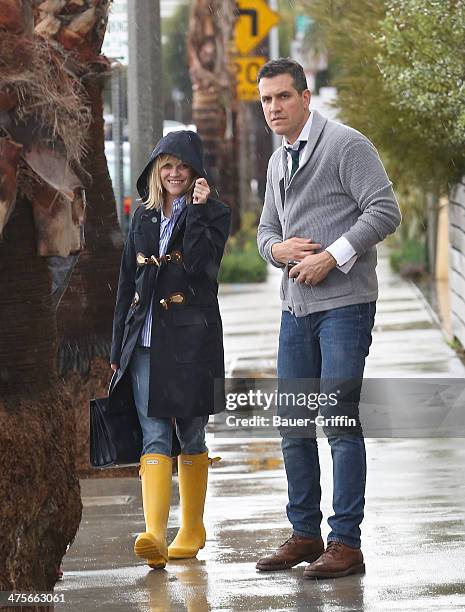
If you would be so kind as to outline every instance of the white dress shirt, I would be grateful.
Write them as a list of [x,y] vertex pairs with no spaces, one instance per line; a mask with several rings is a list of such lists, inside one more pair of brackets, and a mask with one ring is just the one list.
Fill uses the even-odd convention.
[[[348,240],[343,236],[340,237],[325,249],[333,256],[337,263],[337,268],[344,273],[348,273],[354,264],[357,258],[356,252]],[[311,112],[299,136],[292,145],[283,137],[282,146],[298,150],[301,141],[308,142],[313,118],[313,113]],[[287,171],[288,178],[291,174],[292,162],[292,156],[287,151],[287,160],[288,164]],[[299,151],[299,163],[304,154],[307,144]]]

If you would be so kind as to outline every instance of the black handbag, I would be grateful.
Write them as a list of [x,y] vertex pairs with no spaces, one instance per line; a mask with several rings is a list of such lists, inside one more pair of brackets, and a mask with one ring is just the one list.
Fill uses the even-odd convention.
[[128,395],[121,397],[116,396],[111,398],[107,397],[90,401],[90,462],[92,467],[97,468],[130,466],[139,464],[142,450],[142,432],[133,399]]

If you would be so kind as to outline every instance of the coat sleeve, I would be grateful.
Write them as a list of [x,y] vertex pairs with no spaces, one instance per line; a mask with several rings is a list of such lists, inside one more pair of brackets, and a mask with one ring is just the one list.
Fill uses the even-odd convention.
[[281,223],[276,206],[276,199],[270,176],[271,160],[270,160],[267,173],[267,177],[264,206],[261,215],[257,233],[257,241],[259,252],[263,259],[276,267],[282,268],[283,265],[275,260],[272,255],[272,246],[283,241]]
[[231,215],[229,207],[222,203],[210,200],[205,204],[195,204],[191,203],[187,205],[186,229],[184,235],[183,244],[184,268],[187,274],[195,276],[206,272],[210,278],[216,279],[225,247],[230,231]]
[[344,235],[359,256],[390,234],[394,232],[401,220],[400,210],[391,183],[375,148],[368,139],[360,139],[348,145],[342,153],[339,168],[340,180],[345,191],[352,197],[359,207],[361,214],[353,226]]
[[120,360],[125,321],[135,290],[136,258],[133,235],[133,231],[134,217],[125,243],[121,261],[119,280],[113,323],[113,330],[110,362],[118,364]]

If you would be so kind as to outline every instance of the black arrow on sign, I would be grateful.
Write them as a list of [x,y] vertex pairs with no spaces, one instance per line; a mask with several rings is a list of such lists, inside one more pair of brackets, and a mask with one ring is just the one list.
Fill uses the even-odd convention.
[[258,19],[257,10],[255,9],[239,9],[239,15],[244,15],[251,18],[251,19],[252,33],[251,31],[252,36],[257,36],[258,34]]

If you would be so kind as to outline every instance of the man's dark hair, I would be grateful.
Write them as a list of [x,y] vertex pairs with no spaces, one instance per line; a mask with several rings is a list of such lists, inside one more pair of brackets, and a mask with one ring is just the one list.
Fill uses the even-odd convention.
[[283,74],[290,74],[293,79],[293,85],[296,90],[301,93],[308,88],[306,77],[302,66],[297,62],[289,58],[280,58],[278,59],[269,61],[259,70],[257,77],[257,83],[259,83],[262,78],[271,78]]

